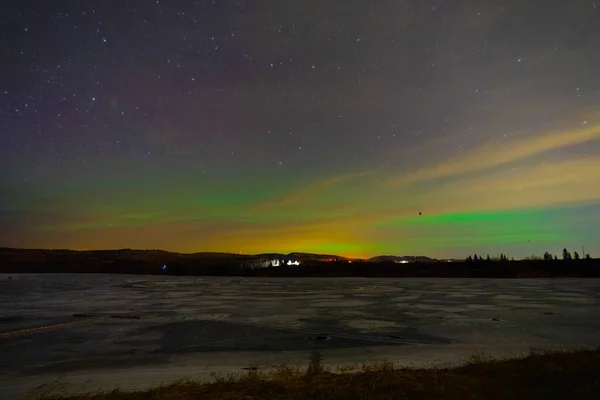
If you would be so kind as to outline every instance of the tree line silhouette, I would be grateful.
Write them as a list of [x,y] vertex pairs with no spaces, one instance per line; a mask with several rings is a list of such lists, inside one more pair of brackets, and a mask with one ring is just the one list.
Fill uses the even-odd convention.
[[[482,256],[477,254],[469,255],[465,258],[465,262],[492,261],[509,261],[508,256],[504,255],[506,254],[500,253],[497,258],[490,258],[489,253],[485,258]],[[580,254],[575,250],[572,255],[565,247],[562,253],[562,260],[564,261],[581,260]],[[542,257],[537,257],[533,256],[527,259],[530,260],[535,260],[554,261],[558,261],[558,255],[553,255],[547,251],[546,251]],[[585,260],[593,260],[588,252],[585,256]],[[514,262],[514,258],[512,258],[509,260]]]

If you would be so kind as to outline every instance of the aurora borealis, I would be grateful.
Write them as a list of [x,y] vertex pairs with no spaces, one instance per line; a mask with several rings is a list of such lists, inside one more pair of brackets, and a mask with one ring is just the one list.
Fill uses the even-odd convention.
[[600,3],[588,0],[421,1],[289,0],[211,1],[44,2],[28,0],[10,3],[0,17],[0,246],[85,249],[134,248],[185,252],[212,251],[255,253],[304,251],[362,257],[384,254],[459,257],[474,253],[494,255],[501,252],[516,258],[561,252],[563,248],[600,255]]

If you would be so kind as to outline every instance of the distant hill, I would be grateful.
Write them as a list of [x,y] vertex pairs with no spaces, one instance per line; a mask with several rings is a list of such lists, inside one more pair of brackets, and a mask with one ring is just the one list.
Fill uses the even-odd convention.
[[349,260],[349,258],[341,256],[336,255],[318,254],[298,252],[293,252],[288,254],[278,253],[263,253],[255,255],[257,257],[272,259],[291,259],[301,261],[326,261],[345,260]]
[[316,254],[297,252],[292,252],[288,256],[300,260],[298,261],[307,260],[329,261],[338,260],[349,260],[349,258],[337,255]]
[[438,260],[423,256],[401,256],[385,255],[373,257],[367,260],[369,262],[379,263],[386,262],[434,262]]
[[[91,256],[103,258],[114,258],[129,259],[133,258],[150,260],[154,259],[159,260],[186,259],[194,258],[207,260],[222,259],[270,259],[297,260],[301,262],[314,261],[353,261],[358,259],[332,254],[323,254],[299,252],[292,252],[288,254],[280,253],[242,254],[231,253],[211,252],[179,253],[155,249],[148,250],[128,249],[96,250],[78,250],[58,249],[54,250],[40,249],[28,249],[0,248],[0,255],[26,255],[31,256],[70,255]],[[380,255],[363,261],[380,263],[383,262],[432,262],[437,260],[423,256],[404,256]]]

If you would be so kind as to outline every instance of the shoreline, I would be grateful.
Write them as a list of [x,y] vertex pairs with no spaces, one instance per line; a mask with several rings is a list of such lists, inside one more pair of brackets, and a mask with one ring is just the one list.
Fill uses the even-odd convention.
[[556,398],[587,399],[600,396],[600,384],[596,381],[600,371],[600,349],[581,349],[576,350],[537,350],[515,356],[495,357],[479,353],[473,354],[459,365],[449,367],[431,366],[410,366],[389,362],[382,362],[371,364],[358,363],[353,366],[328,366],[327,359],[317,352],[311,353],[304,365],[284,365],[265,370],[258,368],[249,368],[244,373],[208,374],[210,379],[196,380],[188,378],[172,379],[167,383],[142,389],[132,386],[104,391],[81,391],[76,394],[65,391],[64,381],[48,382],[31,391],[24,399],[51,400],[122,400],[151,398],[156,399],[241,399],[254,398],[303,399],[310,398],[333,399],[369,397],[373,399],[397,397],[413,399],[437,398],[452,399],[458,398],[489,399],[519,398],[538,399]]

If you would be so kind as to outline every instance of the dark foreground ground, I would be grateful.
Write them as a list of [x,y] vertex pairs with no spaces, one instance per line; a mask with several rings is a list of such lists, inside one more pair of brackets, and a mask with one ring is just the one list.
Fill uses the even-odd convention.
[[251,370],[269,373],[284,365],[306,369],[310,353],[319,352],[323,357],[322,365],[331,370],[388,361],[400,366],[449,368],[461,365],[475,352],[497,357],[513,357],[529,353],[531,348],[558,348],[563,349],[600,348],[600,279],[518,279],[413,278],[407,279],[365,278],[295,278],[143,277],[135,275],[70,274],[0,274],[0,399],[17,399],[41,384],[60,381],[65,392],[72,395],[103,390],[144,391],[185,377],[198,382],[212,382],[214,375],[244,374]]
[[396,368],[391,364],[362,367],[360,371],[343,373],[324,371],[320,365],[318,352],[311,354],[311,361],[307,371],[282,367],[268,375],[250,371],[246,376],[223,378],[216,377],[213,383],[203,383],[185,381],[140,392],[124,392],[116,391],[67,397],[49,394],[50,387],[41,388],[29,398],[49,400],[122,400],[163,399],[168,400],[207,399],[237,400],[258,399],[444,399],[483,399],[487,400],[504,399],[567,399],[572,400],[600,398],[600,350],[583,350],[569,353],[561,352],[532,354],[525,358],[500,361],[478,357],[462,367],[447,369],[424,369]]

